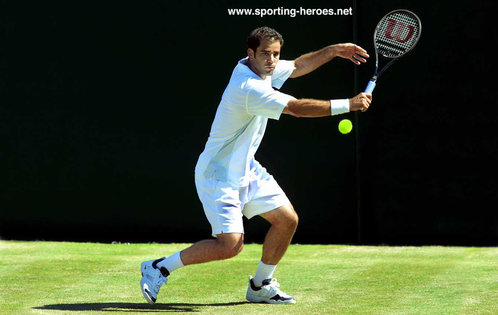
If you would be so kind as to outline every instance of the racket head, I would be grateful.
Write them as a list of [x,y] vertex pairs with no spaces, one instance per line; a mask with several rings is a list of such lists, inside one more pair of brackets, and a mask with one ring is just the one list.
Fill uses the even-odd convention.
[[409,10],[399,9],[387,13],[379,22],[376,27],[374,34],[374,44],[377,61],[379,55],[386,58],[395,59],[400,57],[406,54],[414,48],[418,42],[422,31],[422,25],[418,16]]

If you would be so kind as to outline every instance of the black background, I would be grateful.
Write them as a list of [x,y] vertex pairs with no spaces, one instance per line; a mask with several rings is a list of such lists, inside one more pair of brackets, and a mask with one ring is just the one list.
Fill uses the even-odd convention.
[[[256,158],[273,174],[292,201],[301,218],[294,243],[322,243],[496,245],[498,240],[497,189],[495,165],[497,160],[496,101],[492,85],[496,67],[497,27],[492,23],[497,6],[493,1],[424,3],[415,1],[287,1],[283,4],[270,1],[218,1],[214,4],[199,1],[46,1],[2,1],[0,13],[0,236],[5,239],[44,239],[48,240],[189,242],[208,237],[211,231],[195,192],[193,168],[206,140],[216,108],[236,62],[246,54],[246,37],[253,28],[266,24],[278,30],[285,38],[281,59],[291,59],[333,43],[354,42],[367,49],[372,57],[368,63],[357,68],[350,61],[337,59],[304,77],[288,81],[281,90],[294,96],[324,99],[350,97],[363,90],[374,70],[373,31],[378,20],[386,13],[399,7],[415,11],[423,22],[422,38],[414,51],[393,65],[379,80],[370,111],[320,119],[298,119],[284,115],[279,121],[271,121]],[[302,8],[353,8],[353,16],[228,16],[227,8]],[[246,241],[261,243],[268,225],[260,217],[246,222]],[[355,128],[350,135],[340,135],[336,124],[343,118],[354,120]]]

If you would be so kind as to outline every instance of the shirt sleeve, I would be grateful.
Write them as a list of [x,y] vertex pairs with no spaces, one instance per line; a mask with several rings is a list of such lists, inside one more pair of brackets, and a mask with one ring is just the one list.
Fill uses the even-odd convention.
[[278,89],[280,89],[284,83],[290,76],[293,72],[295,68],[294,61],[283,60],[279,60],[272,75],[272,86]]
[[252,115],[261,116],[277,120],[279,119],[283,110],[286,106],[289,101],[296,98],[275,90],[269,87],[267,88],[255,86],[250,88],[247,95],[246,104],[247,112]]

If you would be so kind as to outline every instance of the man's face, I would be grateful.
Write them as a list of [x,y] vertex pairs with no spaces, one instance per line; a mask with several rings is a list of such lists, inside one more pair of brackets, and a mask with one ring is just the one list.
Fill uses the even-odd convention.
[[280,53],[281,45],[278,40],[274,41],[270,41],[265,39],[266,40],[262,40],[255,53],[252,49],[248,49],[248,54],[250,59],[251,65],[252,70],[259,76],[263,78],[267,76],[271,76],[280,57]]

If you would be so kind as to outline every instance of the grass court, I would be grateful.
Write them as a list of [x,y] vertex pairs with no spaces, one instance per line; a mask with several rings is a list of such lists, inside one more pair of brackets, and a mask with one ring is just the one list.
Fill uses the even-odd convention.
[[282,285],[281,289],[297,299],[296,305],[272,305],[247,303],[245,297],[249,275],[255,272],[261,253],[262,246],[258,244],[247,244],[241,254],[232,259],[181,268],[172,274],[167,285],[161,289],[156,306],[147,304],[140,291],[140,265],[142,261],[168,255],[185,248],[188,244],[102,244],[92,243],[0,241],[0,314],[173,314],[177,313],[212,314],[301,314],[498,314],[498,248],[452,247],[429,246],[425,247],[352,246],[342,245],[292,245],[274,275]]

